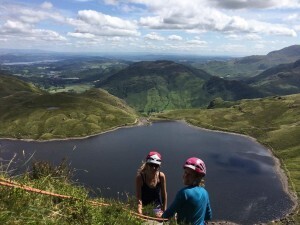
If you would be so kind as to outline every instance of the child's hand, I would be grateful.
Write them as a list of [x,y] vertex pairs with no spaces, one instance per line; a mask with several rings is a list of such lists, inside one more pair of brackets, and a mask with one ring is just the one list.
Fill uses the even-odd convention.
[[162,210],[161,212],[157,213],[156,216],[156,217],[161,218],[163,214]]
[[160,209],[154,209],[155,216],[159,218],[161,218],[163,213],[164,212]]

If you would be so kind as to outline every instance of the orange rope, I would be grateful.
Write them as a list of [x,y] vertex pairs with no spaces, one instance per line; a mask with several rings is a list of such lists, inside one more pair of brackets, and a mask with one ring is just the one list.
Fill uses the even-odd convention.
[[[28,192],[31,192],[45,195],[57,197],[65,199],[72,199],[79,200],[81,199],[77,198],[71,196],[59,194],[42,190],[14,182],[12,181],[1,178],[0,179],[0,185],[3,186],[17,188],[24,190]],[[140,214],[124,208],[124,210],[128,211],[129,213],[138,218],[144,220],[149,220],[161,222],[168,221],[168,219],[160,218],[153,217]],[[94,206],[110,206],[110,204],[101,202],[93,201],[89,200],[88,203]]]

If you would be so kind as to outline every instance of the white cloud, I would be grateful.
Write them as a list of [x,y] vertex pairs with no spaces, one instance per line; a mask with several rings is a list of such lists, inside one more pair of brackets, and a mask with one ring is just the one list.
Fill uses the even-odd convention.
[[[63,10],[55,7],[60,4],[53,5],[50,0],[44,0],[39,3],[35,1],[19,0],[15,1],[5,1],[0,6],[0,40],[8,40],[4,45],[13,46],[14,42],[19,44],[21,40],[27,41],[27,45],[35,42],[39,44],[45,43],[46,48],[48,40],[57,46],[64,44],[69,50],[71,45],[80,47],[80,44],[90,45],[93,50],[100,46],[107,49],[121,46],[125,49],[134,46],[135,50],[141,50],[141,46],[155,50],[170,50],[179,51],[185,49],[192,51],[196,48],[206,49],[210,44],[218,50],[224,48],[225,52],[233,46],[235,52],[240,50],[246,52],[249,44],[254,48],[270,49],[272,44],[274,49],[277,45],[284,46],[283,42],[295,44],[297,34],[300,30],[298,23],[300,17],[298,11],[300,0],[186,0],[71,0],[72,4],[66,4]],[[231,40],[234,44],[241,43],[246,47],[232,45]],[[258,46],[254,46],[256,41]]]
[[41,29],[34,29],[33,31],[32,29],[32,34],[37,37],[38,37],[43,40],[46,41],[64,41],[68,40],[66,38],[62,36],[58,33],[54,31]]
[[108,37],[107,40],[115,42],[119,42],[123,40],[119,37]]
[[299,8],[300,6],[300,1],[296,0],[279,0],[281,1],[275,0],[207,0],[207,2],[213,6],[225,9],[257,9],[278,8]]
[[51,9],[53,6],[51,2],[45,2],[41,4],[41,8],[46,9]]
[[128,20],[124,20],[120,18],[108,15],[92,10],[82,10],[78,12],[78,19],[76,20],[70,19],[69,21],[76,29],[76,33],[90,33],[95,35],[104,36],[138,36],[141,34],[137,31],[137,27],[135,23]]
[[0,34],[5,35],[13,35],[17,37],[27,38],[34,40],[55,41],[64,41],[67,39],[58,33],[54,31],[42,29],[36,29],[31,25],[17,21],[8,20],[3,26],[0,26]]
[[18,33],[16,34],[23,33],[30,33],[30,31],[32,28],[32,26],[28,24],[20,22],[21,21],[15,21],[9,20],[1,27],[0,32],[3,34],[10,33]]
[[120,29],[124,28],[125,29],[135,30],[136,29],[136,25],[133,23],[129,21],[120,19],[120,18],[104,14],[103,13],[92,10],[82,10],[78,12],[78,15],[79,19],[89,24],[95,25],[97,26],[104,27],[106,26]]
[[104,0],[104,3],[110,5],[118,5],[118,0]]
[[83,38],[90,39],[95,38],[95,35],[88,33],[80,33],[72,32],[68,32],[67,35],[72,37],[79,38]]
[[296,25],[295,27],[294,25],[294,29],[299,32],[300,32],[300,25]]
[[202,46],[207,44],[207,42],[205,41],[203,41],[195,39],[193,40],[191,40],[187,41],[187,44],[194,45]]
[[180,36],[176,35],[170,35],[169,34],[168,39],[174,41],[180,41],[184,39]]
[[11,4],[0,6],[0,11],[1,11],[0,15],[2,19],[7,20],[18,20],[26,23],[30,23],[32,24],[47,20],[52,20],[58,22],[63,22],[65,21],[65,17],[60,14],[52,9],[52,5],[50,9],[50,3],[44,2],[40,7],[32,8],[27,7],[18,5],[9,5]]
[[1,8],[0,18],[2,18],[3,24],[0,23],[0,35],[5,38],[9,38],[10,42],[14,41],[19,42],[20,39],[25,41],[38,42],[42,42],[46,43],[50,41],[62,42],[67,41],[65,37],[57,32],[49,29],[41,28],[37,28],[37,24],[43,21],[52,20],[61,22],[64,21],[64,17],[57,12],[51,11],[53,5],[49,2],[44,2],[39,6],[35,8],[29,8],[28,6],[18,5],[13,5],[9,4],[0,6]]
[[139,25],[144,26],[151,28],[159,28],[161,27],[163,23],[163,19],[157,16],[155,17],[141,17],[139,21]]
[[151,33],[144,36],[145,39],[159,41],[163,41],[165,38],[161,36],[154,32]]
[[288,21],[293,21],[298,22],[299,18],[300,20],[300,15],[297,13],[293,13],[293,14],[288,15],[290,16],[286,16],[288,17],[283,19],[283,20]]
[[262,37],[256,34],[245,34],[241,35],[235,34],[231,34],[224,36],[229,39],[238,41],[247,40],[255,41],[263,39],[262,38]]
[[[141,17],[139,20],[139,24],[145,28],[154,29],[165,29],[182,30],[188,32],[200,33],[206,31],[206,32],[211,31],[221,32],[254,33],[278,35],[292,36],[294,37],[297,35],[293,29],[281,24],[274,24],[251,19],[247,19],[237,15],[233,16],[217,10],[208,6],[208,2],[203,0],[195,1],[174,1],[173,4],[161,3],[157,1],[140,0],[134,2],[142,2],[153,8],[153,16]],[[199,4],[203,1],[203,5]]]

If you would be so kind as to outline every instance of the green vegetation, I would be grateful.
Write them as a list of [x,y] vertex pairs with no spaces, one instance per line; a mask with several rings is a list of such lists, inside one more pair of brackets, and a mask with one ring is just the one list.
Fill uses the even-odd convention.
[[10,76],[2,75],[2,71],[0,71],[0,98],[9,96],[14,94],[18,92],[28,92],[37,93],[41,93],[43,92],[33,85],[29,83],[24,82],[17,78]]
[[299,59],[300,51],[300,45],[293,45],[280,50],[271,52],[266,55],[255,55],[238,58],[226,61],[213,61],[206,63],[192,63],[191,65],[197,68],[202,69],[215,76],[233,79],[242,78],[252,77],[257,75],[265,70],[277,65],[285,63],[292,63]]
[[[273,151],[273,154],[280,160],[282,167],[285,171],[289,179],[289,188],[300,198],[300,192],[300,124],[299,120],[300,112],[300,94],[280,97],[278,96],[252,100],[243,100],[235,102],[232,106],[225,108],[219,108],[218,103],[223,104],[220,99],[215,102],[217,108],[211,109],[200,109],[176,110],[153,115],[153,119],[167,119],[184,120],[193,125],[205,128],[243,134],[248,135],[253,137]],[[300,223],[300,214],[294,215],[297,225]]]
[[90,89],[94,87],[92,86],[94,85],[86,83],[88,84],[76,84],[64,85],[61,87],[57,87],[53,86],[47,89],[48,92],[51,93],[68,92],[77,93],[81,93]]
[[217,77],[213,77],[204,71],[195,69],[170,61],[156,61],[152,62],[141,62],[135,63],[120,72],[113,75],[106,80],[98,83],[97,86],[107,90],[110,93],[126,101],[131,106],[135,108],[139,112],[148,114],[154,112],[161,112],[167,110],[174,109],[191,108],[207,106],[211,100],[217,97],[221,97],[225,100],[235,100],[245,98],[261,97],[262,96],[257,90],[246,85],[238,81],[227,81]]
[[[43,60],[45,56],[38,55],[30,57],[29,55],[20,56],[22,62],[26,62],[31,60],[36,63],[4,64],[0,66],[0,74],[6,71],[23,79],[31,82],[43,89],[52,92],[63,90],[75,92],[81,91],[86,88],[84,85],[93,86],[93,82],[103,80],[128,66],[128,62],[121,60],[107,59],[107,58],[92,56],[67,56],[49,55],[50,60]],[[14,62],[15,59],[18,63],[18,56],[13,55],[6,60]],[[1,62],[1,55],[0,60]],[[5,62],[5,55],[4,60]]]
[[250,62],[246,63],[245,61],[238,58],[239,59],[234,59],[227,61],[212,61],[204,64],[202,63],[192,63],[192,65],[196,68],[202,69],[215,76],[232,79],[242,78],[255,76],[264,70],[269,68],[274,64],[272,64],[268,62],[260,62],[261,59],[262,61],[262,56],[253,56],[250,58],[258,58],[255,61],[249,60]]
[[[129,107],[122,101],[103,90],[97,89],[92,89],[79,94],[73,93],[63,93],[49,94],[20,81],[16,80],[16,85],[7,85],[11,83],[4,81],[8,78],[1,75],[0,80],[4,87],[11,87],[15,88],[20,86],[19,90],[12,90],[8,88],[0,90],[0,119],[1,126],[0,129],[0,137],[5,138],[40,139],[46,140],[51,139],[59,139],[75,137],[82,137],[99,133],[121,126],[132,124],[136,122],[137,116],[134,110]],[[14,79],[9,81],[15,82]]]
[[[203,71],[199,72],[185,66],[169,61],[157,61],[153,62],[142,62],[136,63],[130,66],[97,85],[102,88],[124,100],[138,111],[147,113],[154,112],[177,108],[189,108],[194,106],[203,104],[206,94],[202,87],[205,79],[206,79],[210,76]],[[194,91],[198,95],[193,95]]]
[[299,93],[300,91],[300,80],[299,76],[300,70],[300,60],[296,60],[298,61],[292,63],[286,64],[282,64],[271,68],[252,78],[247,81],[252,87],[257,87],[267,93],[275,93],[278,95],[285,95]]
[[[56,167],[45,162],[36,162],[30,171],[18,177],[14,177],[14,182],[42,190],[67,196],[72,196],[72,198],[63,198],[55,196],[44,195],[26,191],[18,188],[0,186],[0,224],[12,225],[23,224],[21,225],[43,224],[52,225],[89,224],[106,225],[119,224],[142,225],[142,220],[129,213],[135,206],[129,198],[127,202],[122,203],[111,200],[104,201],[110,205],[106,206],[99,206],[105,199],[99,198],[93,199],[93,205],[88,196],[89,192],[85,188],[75,184],[70,181],[70,172],[63,161],[60,165]],[[7,180],[8,175],[2,166],[0,169],[0,181]]]

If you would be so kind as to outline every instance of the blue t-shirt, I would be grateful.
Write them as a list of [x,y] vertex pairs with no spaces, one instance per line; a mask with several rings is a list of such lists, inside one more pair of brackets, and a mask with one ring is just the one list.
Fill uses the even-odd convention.
[[177,212],[177,218],[178,222],[183,222],[188,224],[197,225],[203,225],[205,220],[210,220],[212,217],[212,211],[210,205],[209,196],[207,191],[203,187],[197,186],[189,186],[180,190],[177,194],[174,201],[167,210],[163,213],[162,218],[169,218],[173,216]]

